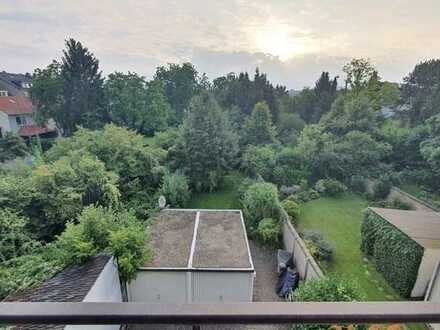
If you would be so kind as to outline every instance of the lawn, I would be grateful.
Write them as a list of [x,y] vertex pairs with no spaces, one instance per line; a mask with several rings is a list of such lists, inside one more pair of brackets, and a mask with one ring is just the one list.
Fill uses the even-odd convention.
[[234,209],[238,208],[238,204],[236,198],[236,190],[238,186],[244,177],[238,173],[233,173],[235,174],[230,174],[225,177],[221,186],[217,191],[209,193],[197,193],[193,195],[188,205],[189,208],[212,209]]
[[301,214],[297,226],[300,232],[309,229],[320,231],[329,242],[333,245],[334,249],[333,261],[329,264],[321,264],[323,270],[328,273],[336,273],[352,279],[358,286],[365,300],[373,301],[392,300],[399,300],[401,299],[388,284],[381,274],[376,271],[373,264],[362,254],[359,248],[361,239],[360,230],[362,219],[362,210],[366,208],[367,202],[359,196],[346,194],[342,197],[336,198],[321,198],[304,204],[301,209]]

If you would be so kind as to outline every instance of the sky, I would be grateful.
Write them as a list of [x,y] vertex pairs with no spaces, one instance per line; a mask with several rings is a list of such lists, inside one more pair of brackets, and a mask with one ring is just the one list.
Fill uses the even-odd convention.
[[172,63],[192,62],[200,73],[206,73],[211,79],[231,72],[254,71],[257,66],[276,84],[282,84],[291,89],[300,89],[306,86],[312,86],[322,71],[329,71],[331,75],[341,75],[342,66],[352,58],[368,57],[379,71],[381,77],[386,80],[399,82],[419,61],[440,57],[440,0],[432,0],[245,0],[59,0],[0,0],[0,70],[11,72],[32,72],[36,68],[46,67],[53,59],[60,59],[65,39],[71,37],[80,41],[93,52],[100,61],[100,67],[104,73],[134,71],[149,78],[153,76],[157,66]]

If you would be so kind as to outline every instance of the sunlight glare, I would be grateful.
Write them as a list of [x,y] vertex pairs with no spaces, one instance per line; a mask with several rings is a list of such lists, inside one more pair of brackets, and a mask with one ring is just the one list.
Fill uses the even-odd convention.
[[294,56],[305,52],[305,48],[301,41],[295,39],[290,36],[287,30],[283,29],[273,29],[269,28],[263,30],[257,31],[255,37],[256,46],[259,51],[270,54],[274,56],[278,56],[280,60],[284,61]]

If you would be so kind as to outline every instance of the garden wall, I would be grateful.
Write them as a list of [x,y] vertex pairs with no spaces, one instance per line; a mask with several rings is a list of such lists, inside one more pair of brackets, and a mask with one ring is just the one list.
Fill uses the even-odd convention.
[[295,264],[300,275],[301,279],[308,280],[320,278],[324,277],[323,273],[319,266],[309,252],[301,238],[291,223],[286,212],[282,208],[281,213],[282,213],[283,225],[282,229],[283,235],[283,241],[285,249],[291,253],[292,253]]
[[402,200],[411,204],[416,209],[414,210],[433,212],[439,212],[440,210],[439,210],[433,206],[426,202],[421,200],[410,194],[396,187],[392,187],[390,194],[389,193],[388,199],[398,198]]

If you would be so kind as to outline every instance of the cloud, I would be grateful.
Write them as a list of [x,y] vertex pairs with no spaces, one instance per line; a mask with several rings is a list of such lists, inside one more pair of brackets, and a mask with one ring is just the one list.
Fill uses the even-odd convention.
[[[323,69],[338,75],[343,64],[352,57],[369,57],[376,64],[383,78],[398,81],[420,60],[437,56],[440,52],[440,22],[437,17],[440,10],[440,0],[421,0],[416,3],[410,0],[396,0],[392,1],[370,0],[348,2],[337,0],[300,0],[296,1],[274,0],[232,0],[214,1],[192,0],[128,0],[124,1],[108,0],[97,1],[83,0],[2,0],[0,11],[0,29],[5,37],[0,44],[0,57],[1,69],[12,71],[29,71],[48,64],[55,58],[59,58],[66,38],[73,37],[83,42],[100,59],[103,72],[132,70],[150,77],[157,66],[172,62],[193,61],[199,71],[206,72],[212,77],[232,71],[253,71],[257,65],[274,81],[295,88],[312,85]],[[274,48],[271,44],[271,36],[281,33],[283,37]],[[292,50],[292,56],[284,56],[282,61],[276,55],[278,49],[281,53]],[[283,40],[287,43],[298,43],[283,49]],[[265,39],[259,43],[257,36],[262,33]]]

